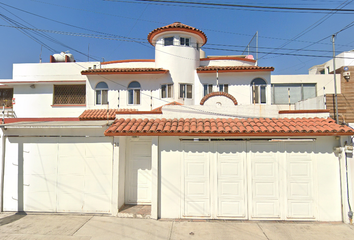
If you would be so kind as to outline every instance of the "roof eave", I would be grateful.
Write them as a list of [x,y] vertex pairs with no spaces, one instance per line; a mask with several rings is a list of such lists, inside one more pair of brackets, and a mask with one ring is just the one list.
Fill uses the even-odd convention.
[[169,72],[168,70],[161,70],[159,71],[147,71],[125,72],[85,72],[81,72],[82,75],[110,75],[127,74],[165,74]]
[[112,132],[114,133],[105,132],[104,135],[107,136],[176,136],[205,137],[310,137],[333,136],[349,136],[354,135],[354,132],[337,132],[311,133],[305,132],[307,133],[249,133],[193,133],[175,132],[171,133],[157,132],[118,132],[120,133]]

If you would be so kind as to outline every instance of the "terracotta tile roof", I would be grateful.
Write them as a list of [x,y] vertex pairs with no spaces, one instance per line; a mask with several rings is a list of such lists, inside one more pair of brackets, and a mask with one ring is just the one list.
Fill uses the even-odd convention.
[[157,136],[222,136],[226,137],[231,136],[282,136],[322,136],[345,135],[353,135],[354,131],[351,127],[336,124],[334,120],[330,118],[326,119],[320,118],[302,118],[290,119],[286,118],[278,119],[265,118],[247,119],[194,119],[166,119],[117,119],[105,132],[106,136],[140,136],[144,135]]
[[175,22],[166,26],[155,29],[149,33],[147,38],[151,45],[152,44],[153,45],[152,41],[154,37],[155,36],[160,33],[168,31],[184,31],[193,33],[199,35],[203,40],[203,45],[207,42],[207,38],[204,32],[198,29],[179,22]]
[[174,101],[175,102],[171,102],[167,104],[161,106],[150,111],[153,112],[162,112],[162,108],[163,106],[172,105],[184,105],[178,102]]
[[99,69],[91,69],[82,71],[81,74],[83,75],[108,74],[164,74],[168,72],[168,70],[161,68],[103,68]]
[[116,113],[119,112],[129,113],[138,111],[135,109],[92,109],[87,109],[89,110],[85,110],[79,117],[79,120],[114,120],[116,117]]
[[197,73],[210,72],[216,72],[217,70],[220,72],[245,72],[264,71],[274,71],[274,68],[272,67],[268,67],[250,66],[207,66],[205,67],[198,67],[197,69]]

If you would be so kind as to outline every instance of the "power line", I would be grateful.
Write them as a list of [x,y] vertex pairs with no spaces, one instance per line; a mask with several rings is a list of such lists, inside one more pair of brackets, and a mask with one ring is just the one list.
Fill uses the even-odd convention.
[[16,10],[24,12],[31,15],[45,19],[51,21],[58,23],[75,28],[76,28],[92,32],[94,32],[105,35],[109,35],[113,36],[117,38],[133,39],[140,40],[146,40],[142,38],[135,38],[127,37],[119,35],[97,31],[94,30],[81,27],[66,23],[52,19],[45,17],[41,15],[35,14],[31,12],[15,7],[11,6],[7,4],[3,3],[0,2],[0,4],[4,5],[11,8],[16,9]]
[[[231,4],[224,3],[202,2],[195,2],[181,1],[159,0],[133,0],[129,1],[111,0],[104,0],[102,1],[121,2],[139,2],[153,4],[165,3],[178,5],[182,4],[194,6],[200,6],[219,7],[235,9],[239,8],[240,9],[260,9],[264,10],[293,11],[309,12],[313,13],[318,12],[324,13],[325,12],[331,12],[337,9],[321,8],[307,8],[291,7],[269,6],[253,5]],[[338,9],[338,12],[349,13],[353,13],[354,9]]]
[[[85,56],[86,54],[65,44],[54,38],[45,33],[39,32],[34,32],[35,34],[48,40],[52,42],[74,51]],[[16,21],[8,17],[5,18],[10,21],[16,25],[18,27],[22,27],[26,28],[27,26]],[[24,22],[34,27],[34,26],[21,18],[8,10],[1,6],[0,7],[1,8],[18,18]],[[50,48],[57,52],[59,51],[57,51],[52,48]],[[4,14],[3,16],[5,17]],[[41,42],[43,43],[42,40]]]
[[[333,56],[317,55],[300,54],[290,53],[281,53],[273,52],[268,54],[280,55],[289,56],[293,56],[310,57],[319,57],[326,58],[330,58]],[[204,47],[203,49],[217,50],[224,51],[237,51],[239,50],[226,49],[218,48],[214,48]],[[354,59],[354,58],[340,57],[335,57],[337,58]],[[267,52],[259,52],[262,53],[269,53]]]
[[[294,37],[283,44],[279,47],[274,50],[275,51],[279,50],[286,46],[295,40],[301,37],[310,31],[317,27],[321,24],[328,19],[337,12],[338,12],[338,10],[343,8],[352,2],[353,0],[350,1],[346,0],[337,7],[335,11],[329,13],[313,24],[298,34]],[[265,57],[271,53],[269,53],[259,58],[261,59]]]
[[[34,31],[47,32],[56,34],[60,34],[72,36],[83,37],[102,39],[119,41],[132,42],[136,43],[141,44],[146,47],[152,47],[150,46],[146,46],[147,42],[145,41],[127,40],[123,39],[119,39],[107,36],[100,35],[94,34],[86,34],[82,33],[68,32],[52,30],[48,30],[32,28],[16,26],[0,25],[2,27],[7,27],[19,29],[24,29]],[[313,57],[320,57],[331,58],[330,56],[320,55],[297,54],[289,53],[272,53],[270,54],[281,55],[292,56]],[[239,52],[239,50],[231,49],[219,48],[207,47],[203,47],[203,49],[217,50],[226,51]],[[172,55],[174,56],[184,58],[184,57],[176,55]],[[298,49],[295,51],[299,51],[303,49]],[[267,52],[259,52],[262,53],[269,53]],[[194,59],[189,59],[192,60]]]
[[[80,29],[97,33],[109,36],[110,35],[117,38],[122,38],[138,40],[145,40],[145,38],[133,38],[114,34],[97,31],[77,26],[59,21],[55,20],[36,14],[8,5],[0,2],[0,4],[2,4],[15,9],[35,16],[51,21],[55,22],[72,27]],[[31,0],[33,1],[41,3],[49,4],[55,6],[72,9],[74,10],[87,11],[100,14],[108,15],[112,16],[125,18],[125,17],[117,15],[108,14],[99,12],[91,11],[83,9],[73,8],[56,4],[48,3],[36,0]],[[204,29],[206,30],[216,32],[229,34],[233,34],[247,36],[253,36],[253,35],[224,31],[209,29]],[[259,36],[259,38],[272,39],[277,40],[290,41],[290,39],[288,39],[271,37],[265,36]],[[141,19],[140,17],[138,18],[130,18],[138,21],[151,22],[165,24],[167,23],[158,22],[154,21],[150,21],[146,19]],[[312,43],[311,41],[297,40],[295,40],[291,39],[292,41],[308,43]],[[343,45],[337,44],[337,46],[349,47],[347,46],[349,45]],[[319,44],[329,45],[329,43],[321,43]],[[348,46],[351,47],[353,46]]]

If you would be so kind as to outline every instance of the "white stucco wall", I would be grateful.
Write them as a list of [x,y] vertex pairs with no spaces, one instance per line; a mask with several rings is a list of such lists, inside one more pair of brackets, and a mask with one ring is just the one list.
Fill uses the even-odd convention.
[[112,63],[107,64],[103,64],[102,63],[101,68],[155,68],[155,64],[154,60],[153,62],[145,61],[147,62],[140,62],[137,60],[132,60],[131,62],[128,60],[122,60],[122,62]]
[[[235,97],[239,105],[248,105],[252,104],[252,94],[251,81],[256,78],[260,78],[264,80],[267,84],[266,93],[266,105],[270,105],[271,103],[270,72],[260,72],[232,73],[226,72],[228,73],[218,72],[218,84],[228,84],[228,93]],[[196,94],[196,99],[200,99],[199,102],[203,97],[203,90],[204,92],[203,84],[209,84],[216,85],[216,73],[199,73],[197,76],[196,82],[199,86],[199,90]],[[200,103],[196,103],[197,106]]]
[[[120,108],[138,109],[140,111],[148,111],[174,101],[181,101],[175,94],[173,98],[161,98],[161,84],[171,84],[172,82],[169,74],[141,74],[137,75],[125,74],[121,74],[117,75],[90,76],[88,83],[86,86],[86,100],[88,109],[106,109],[108,105],[95,105],[95,88],[97,84],[102,81],[107,83],[109,91],[108,96],[109,108],[118,108],[118,103]],[[127,90],[128,86],[132,81],[136,81],[140,83],[141,87],[140,98],[140,104],[128,104],[128,94]],[[178,88],[178,85],[173,85],[174,89]],[[152,108],[150,105],[152,102]]]
[[53,84],[36,84],[35,88],[31,88],[28,83],[24,85],[16,85],[14,88],[14,92],[13,96],[15,99],[15,104],[13,104],[13,110],[15,114],[15,117],[21,118],[22,117],[30,117],[34,118],[39,117],[77,117],[85,110],[85,106],[53,106],[53,91],[54,87]]
[[255,62],[246,61],[238,60],[217,60],[213,59],[209,60],[203,60],[203,58],[200,62],[200,66],[255,66]]
[[68,63],[37,63],[15,64],[13,66],[13,81],[52,81],[56,80],[60,81],[69,80],[73,81],[76,80],[86,80],[86,76],[82,75],[80,71],[87,70],[90,66],[92,69],[95,64],[98,69],[101,62],[70,62]]
[[317,97],[308,99],[303,101],[298,101],[300,102],[295,103],[295,108],[296,110],[313,109],[326,109],[325,100],[325,99],[324,95],[322,95]]

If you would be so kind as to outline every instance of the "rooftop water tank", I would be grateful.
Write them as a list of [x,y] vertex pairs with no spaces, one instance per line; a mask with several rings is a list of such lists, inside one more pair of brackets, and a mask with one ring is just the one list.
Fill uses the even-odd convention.
[[62,52],[59,54],[53,54],[52,59],[51,57],[51,62],[75,62],[74,58],[72,54],[68,52]]

